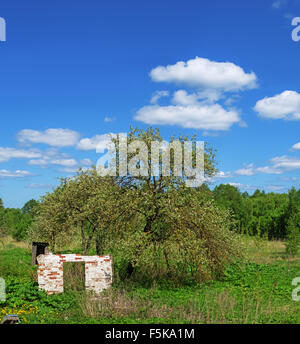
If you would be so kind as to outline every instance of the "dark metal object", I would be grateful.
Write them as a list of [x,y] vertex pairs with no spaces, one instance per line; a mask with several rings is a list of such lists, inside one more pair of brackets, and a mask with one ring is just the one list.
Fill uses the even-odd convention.
[[36,265],[38,264],[37,259],[36,259],[38,255],[43,254],[48,254],[49,252],[49,244],[47,243],[36,242],[32,242],[32,258],[31,265]]

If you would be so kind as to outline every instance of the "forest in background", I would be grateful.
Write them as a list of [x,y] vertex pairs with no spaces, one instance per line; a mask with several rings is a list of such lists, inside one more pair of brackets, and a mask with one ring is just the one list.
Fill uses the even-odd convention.
[[[213,198],[219,207],[228,209],[231,211],[233,223],[237,229],[239,233],[263,238],[273,240],[286,239],[291,227],[300,228],[300,189],[291,188],[287,193],[267,193],[263,191],[257,190],[251,195],[246,192],[241,192],[237,187],[227,184],[220,184],[211,191],[207,185],[202,186],[208,195]],[[27,202],[21,209],[15,208],[5,208],[0,198],[0,226],[2,234],[6,234],[10,235],[17,240],[26,240],[28,230],[33,220],[35,212],[40,202],[33,199]]]

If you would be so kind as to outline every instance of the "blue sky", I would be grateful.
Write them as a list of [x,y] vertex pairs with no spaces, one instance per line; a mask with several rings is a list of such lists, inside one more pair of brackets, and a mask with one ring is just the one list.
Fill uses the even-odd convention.
[[300,154],[300,91],[299,80],[300,42],[292,41],[292,18],[300,16],[300,0],[270,0],[242,1],[238,0],[166,1],[58,1],[12,0],[0,4],[0,16],[6,20],[6,42],[0,42],[0,112],[1,116],[0,139],[0,195],[6,207],[20,207],[31,198],[37,199],[58,183],[58,177],[71,175],[79,165],[87,166],[98,161],[95,145],[105,141],[108,133],[127,132],[130,124],[144,128],[151,124],[159,128],[166,139],[174,133],[197,134],[199,139],[208,141],[217,151],[219,173],[214,183],[232,183],[249,192],[257,188],[268,191],[285,192],[293,185],[299,188]]

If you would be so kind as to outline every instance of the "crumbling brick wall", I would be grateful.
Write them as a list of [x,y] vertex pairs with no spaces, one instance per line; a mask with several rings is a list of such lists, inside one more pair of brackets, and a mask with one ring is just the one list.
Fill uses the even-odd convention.
[[54,255],[50,253],[48,254],[37,256],[38,266],[38,283],[40,288],[45,290],[49,294],[64,292],[63,265],[64,262],[85,262],[85,286],[87,290],[93,290],[98,293],[109,287],[112,283],[113,274],[112,269],[112,259],[110,255],[104,256],[83,256],[79,254],[68,254]]

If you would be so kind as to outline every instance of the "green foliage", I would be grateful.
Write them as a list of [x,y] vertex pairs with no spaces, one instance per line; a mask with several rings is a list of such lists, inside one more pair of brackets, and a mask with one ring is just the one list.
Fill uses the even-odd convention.
[[171,324],[178,323],[185,324],[234,323],[238,324],[245,323],[273,324],[300,323],[299,305],[291,299],[291,295],[293,288],[291,282],[298,274],[299,266],[292,267],[251,263],[242,264],[237,262],[228,265],[222,278],[207,283],[176,286],[168,281],[147,288],[137,283],[131,284],[115,285],[95,299],[95,295],[84,292],[67,292],[56,295],[47,295],[38,289],[37,283],[27,274],[30,269],[30,251],[17,248],[7,248],[0,251],[1,262],[12,267],[16,259],[23,262],[22,268],[15,276],[5,275],[7,298],[5,302],[0,302],[0,318],[10,312],[19,314],[22,323],[51,324],[81,324],[85,323],[104,324],[119,324],[154,323]]
[[292,214],[290,217],[287,224],[287,234],[286,249],[286,253],[291,256],[295,256],[298,253],[300,245],[300,212]]
[[[81,236],[82,253],[87,254],[95,247],[98,255],[108,252],[116,256],[121,252],[123,264],[127,264],[127,274],[146,279],[169,278],[179,280],[194,279],[204,281],[222,273],[226,263],[239,256],[240,252],[234,232],[229,230],[233,228],[228,210],[221,210],[216,207],[209,192],[204,186],[199,188],[190,188],[186,186],[186,181],[189,177],[184,174],[180,177],[174,175],[174,153],[172,149],[170,156],[169,176],[162,175],[161,168],[159,176],[150,175],[151,153],[147,162],[149,175],[131,175],[111,177],[102,177],[95,168],[83,171],[79,170],[75,177],[63,179],[57,188],[43,197],[29,235],[34,240],[44,240],[51,243],[52,249],[77,236]],[[149,128],[145,130],[131,128],[128,137],[128,144],[139,139],[151,151],[152,141],[164,142],[158,129]],[[206,145],[204,154],[205,166],[205,176],[212,176],[216,172],[214,151]],[[186,137],[178,137],[177,142],[184,147],[183,143],[190,139]],[[131,161],[135,153],[128,153],[127,160]],[[112,143],[119,147],[117,139],[112,138]],[[119,157],[117,153],[115,163],[119,163]],[[192,148],[191,154],[195,157],[195,152]],[[176,141],[173,136],[170,141]]]
[[232,211],[233,217],[236,221],[238,228],[239,233],[247,232],[248,228],[247,229],[247,224],[249,220],[249,216],[251,212],[251,206],[248,201],[247,203],[247,199],[244,194],[243,196],[237,188],[231,185],[227,184],[223,184],[216,186],[213,191],[213,195],[216,202],[219,206],[223,207]]
[[39,202],[33,199],[32,199],[25,203],[21,210],[22,214],[27,214],[31,215],[32,218],[35,214],[39,205]]
[[[291,213],[290,209],[291,207],[295,208],[295,205],[291,206],[291,197],[287,194],[266,193],[256,190],[251,197],[246,193],[242,193],[234,186],[221,184],[213,189],[213,194],[218,206],[229,209],[233,213],[233,218],[236,220],[239,233],[270,239],[285,239],[287,230],[286,222]],[[297,203],[293,200],[292,202]]]
[[0,207],[0,236],[11,235],[14,239],[18,240],[22,240],[26,238],[28,230],[32,223],[34,215],[38,205],[38,201],[32,200],[28,201],[21,210],[13,208],[4,208],[3,205],[1,198]]
[[30,266],[31,260],[29,251],[25,249],[17,248],[12,246],[8,246],[3,249],[1,249],[0,254],[0,277],[6,278],[7,276],[14,277],[25,277],[29,278],[31,275],[31,271],[34,271],[34,268]]
[[79,235],[81,238],[81,250],[82,254],[89,254],[97,233],[104,240],[109,227],[113,224],[114,207],[117,207],[119,200],[115,193],[116,185],[114,185],[111,178],[102,178],[98,176],[95,168],[84,171],[80,169],[75,177],[62,179],[60,184],[52,193],[48,193],[42,197],[41,202],[36,212],[35,219],[30,229],[28,237],[33,241],[44,241],[49,242],[53,251],[64,245],[73,238]]

